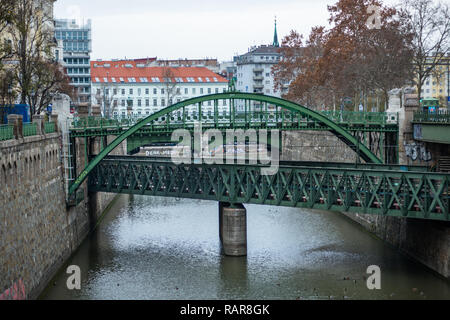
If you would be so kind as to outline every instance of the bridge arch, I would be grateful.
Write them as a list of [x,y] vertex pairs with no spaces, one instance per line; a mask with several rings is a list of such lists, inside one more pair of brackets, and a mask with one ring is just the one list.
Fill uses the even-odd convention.
[[146,125],[170,113],[188,106],[208,101],[219,100],[241,100],[254,101],[271,104],[311,117],[324,125],[336,136],[353,150],[358,153],[363,160],[369,163],[381,164],[383,162],[365,146],[358,141],[352,134],[345,129],[326,117],[312,110],[293,102],[276,97],[259,94],[235,92],[226,92],[228,93],[215,94],[198,97],[179,102],[157,112],[141,120],[132,127],[120,135],[96,156],[81,173],[69,188],[69,194],[73,194],[85,180],[89,174],[98,164],[103,159],[107,156],[118,146],[124,141]]

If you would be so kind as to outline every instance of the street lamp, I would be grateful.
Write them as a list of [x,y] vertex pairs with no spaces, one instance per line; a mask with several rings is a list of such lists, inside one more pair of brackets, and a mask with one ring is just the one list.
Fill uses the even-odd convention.
[[447,53],[447,60],[446,58],[447,66],[447,109],[450,110],[450,53]]

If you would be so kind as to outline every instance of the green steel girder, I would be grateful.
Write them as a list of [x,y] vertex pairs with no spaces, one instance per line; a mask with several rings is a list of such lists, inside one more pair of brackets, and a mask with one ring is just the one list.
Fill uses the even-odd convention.
[[[278,162],[282,166],[287,166],[319,168],[351,169],[355,169],[379,171],[416,172],[431,172],[429,166],[409,165],[387,164],[357,163],[355,162],[332,162],[302,161],[288,161],[282,160]],[[110,155],[105,159],[120,161],[148,161],[167,162],[171,161],[171,158],[167,156],[153,156],[147,157],[136,155],[137,156],[121,155]],[[90,155],[89,161],[95,159],[96,155]],[[249,160],[245,158],[245,163],[248,164]],[[192,159],[193,164],[196,159]]]
[[104,158],[89,175],[89,192],[103,192],[211,200],[232,203],[242,203],[307,208],[336,211],[354,212],[387,216],[449,221],[450,217],[449,209],[450,201],[449,186],[450,174],[380,170],[370,170],[346,168],[325,168],[306,166],[292,166],[281,164],[278,173],[272,176],[261,175],[262,165],[219,165],[187,164],[177,165],[168,161],[161,161],[135,157],[130,158]]
[[319,123],[329,128],[330,131],[351,148],[365,161],[369,163],[382,163],[382,161],[365,146],[358,141],[350,132],[329,119],[325,116],[296,103],[275,97],[256,94],[233,92],[216,94],[198,97],[186,100],[173,105],[157,112],[142,120],[121,134],[98,155],[94,160],[89,163],[69,188],[69,195],[73,194],[85,180],[89,174],[100,162],[104,158],[125,140],[139,131],[150,123],[175,111],[191,105],[201,104],[206,101],[214,101],[230,99],[236,100],[237,99],[248,101],[255,101],[267,104],[278,106],[294,112],[297,112],[309,118],[314,119]]

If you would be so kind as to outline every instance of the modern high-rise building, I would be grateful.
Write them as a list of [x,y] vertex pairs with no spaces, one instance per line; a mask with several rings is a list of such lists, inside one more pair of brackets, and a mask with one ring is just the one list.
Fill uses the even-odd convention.
[[68,19],[55,19],[55,36],[57,40],[63,42],[63,64],[66,72],[70,79],[71,84],[77,89],[78,97],[78,101],[72,101],[76,106],[82,104],[89,105],[91,101],[91,83],[90,56],[92,49],[91,24],[91,19],[81,23],[76,20]]

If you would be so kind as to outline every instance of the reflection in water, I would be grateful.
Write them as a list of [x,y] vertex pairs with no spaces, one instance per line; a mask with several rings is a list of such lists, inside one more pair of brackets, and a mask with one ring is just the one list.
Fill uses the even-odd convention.
[[[218,299],[225,299],[229,300],[234,299],[240,299],[246,296],[246,292],[248,292],[248,279],[247,272],[248,274],[247,263],[247,257],[230,257],[222,256],[220,259],[220,282],[218,294]],[[226,295],[222,296],[222,293],[226,293]]]
[[[302,209],[247,205],[248,227],[248,257],[222,257],[218,231],[218,207],[216,202],[133,196],[121,196],[93,235],[85,241],[69,263],[79,265],[82,271],[82,290],[70,292],[65,285],[67,276],[63,271],[42,295],[42,299],[184,299],[188,300],[207,299],[422,299],[450,299],[450,290],[448,283],[420,265],[405,258],[349,220],[338,213],[310,211]],[[382,290],[368,290],[366,284],[366,270],[369,265],[380,265],[382,273]]]

